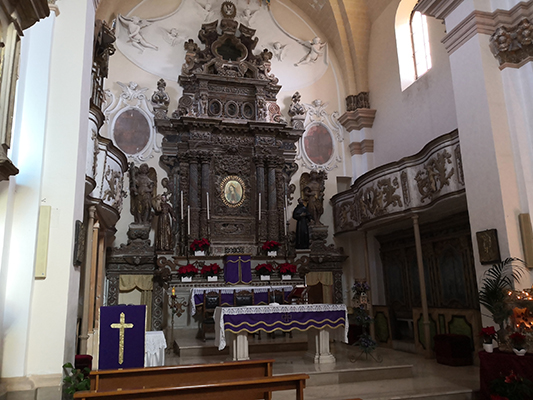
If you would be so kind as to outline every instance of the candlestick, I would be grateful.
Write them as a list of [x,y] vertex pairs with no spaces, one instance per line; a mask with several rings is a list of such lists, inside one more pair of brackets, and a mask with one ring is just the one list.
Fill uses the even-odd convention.
[[187,214],[188,218],[187,218],[188,220],[188,235],[190,235],[190,205],[188,205],[188,216]]
[[175,297],[176,292],[175,291],[175,287],[172,287],[172,296]]
[[261,221],[261,193],[259,193],[259,198],[258,211],[259,209],[258,214],[258,220]]
[[210,218],[210,210],[209,206],[210,208],[209,201],[209,192],[206,193],[207,199],[207,220],[211,219]]
[[181,217],[182,221],[184,217],[184,208],[183,195],[183,191],[181,191]]

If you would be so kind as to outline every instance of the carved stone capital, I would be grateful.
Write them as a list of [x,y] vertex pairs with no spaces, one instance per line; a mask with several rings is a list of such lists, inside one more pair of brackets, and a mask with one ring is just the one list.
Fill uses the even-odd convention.
[[370,109],[369,94],[368,92],[360,92],[359,94],[355,95],[350,95],[346,97],[346,105],[347,111],[354,111],[358,109],[364,108],[365,109]]
[[376,110],[372,109],[367,109],[363,108],[361,109],[357,109],[354,111],[348,111],[341,116],[338,120],[347,131],[360,130],[364,128],[372,128],[373,124],[375,118]]
[[533,26],[527,18],[523,18],[517,25],[511,27],[501,26],[497,28],[490,38],[490,48],[493,54],[499,62],[500,67],[520,65],[524,62],[533,58]]

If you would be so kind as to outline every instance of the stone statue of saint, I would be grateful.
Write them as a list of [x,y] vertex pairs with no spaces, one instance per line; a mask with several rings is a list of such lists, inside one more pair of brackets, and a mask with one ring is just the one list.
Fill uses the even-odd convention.
[[300,198],[297,206],[293,212],[293,219],[297,220],[296,233],[296,240],[295,249],[309,249],[309,223],[311,219],[311,216],[302,199]]
[[173,229],[176,219],[174,211],[171,204],[167,202],[167,198],[166,194],[161,194],[154,203],[154,208],[158,217],[155,235],[155,244],[156,250],[163,251],[172,251],[173,241]]
[[134,218],[134,222],[137,224],[150,225],[152,218],[152,202],[156,195],[156,189],[157,175],[155,170],[153,167],[149,167],[145,162],[136,168],[132,162],[130,165],[130,191],[131,199],[130,210]]
[[323,203],[325,186],[324,187],[325,175],[324,171],[311,171],[310,174],[304,173],[300,179],[300,185],[303,199],[307,204],[307,208],[315,224],[322,225],[320,218],[324,211]]

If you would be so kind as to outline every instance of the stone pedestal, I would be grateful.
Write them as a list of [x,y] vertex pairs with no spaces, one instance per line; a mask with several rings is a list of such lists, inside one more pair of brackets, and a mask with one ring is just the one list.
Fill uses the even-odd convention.
[[248,334],[247,332],[243,332],[236,334],[229,332],[225,335],[230,348],[230,356],[233,361],[249,360]]
[[328,329],[315,330],[317,329],[312,329],[308,331],[308,351],[305,357],[312,359],[315,364],[326,364],[335,363],[336,361],[335,357],[331,354],[330,349],[330,337]]

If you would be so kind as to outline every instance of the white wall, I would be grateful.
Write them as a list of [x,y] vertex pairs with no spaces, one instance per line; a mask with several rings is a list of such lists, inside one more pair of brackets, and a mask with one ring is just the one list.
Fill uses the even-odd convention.
[[370,106],[377,111],[372,131],[374,142],[374,163],[376,167],[414,154],[421,150],[423,146],[433,139],[457,128],[457,122],[450,67],[448,55],[441,42],[444,35],[444,26],[441,21],[428,17],[428,26],[433,67],[416,82],[402,92],[400,88],[399,70],[394,27],[396,12],[399,1],[394,0],[389,5],[372,25],[370,38],[369,67],[369,80]]

